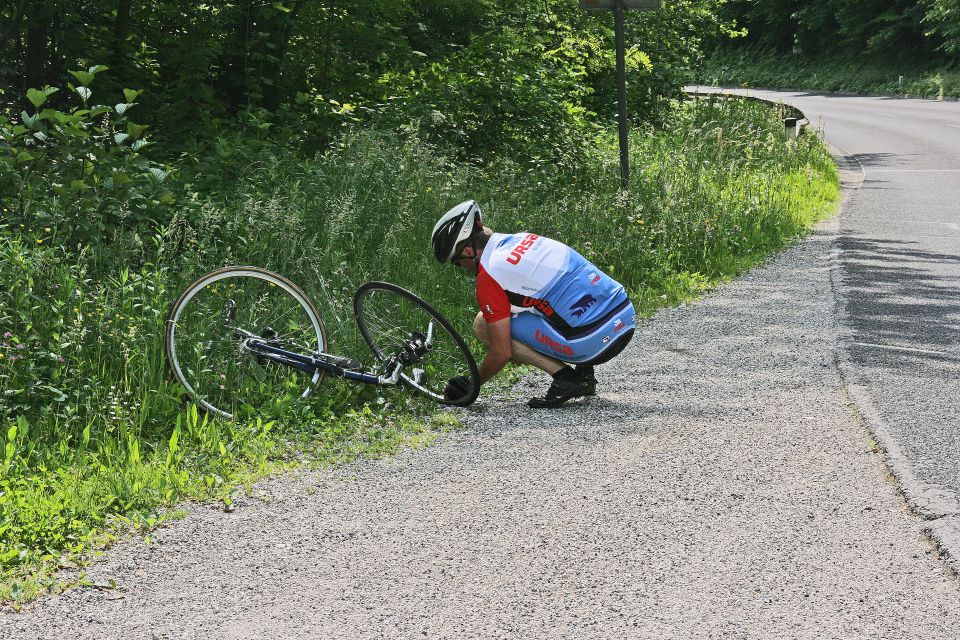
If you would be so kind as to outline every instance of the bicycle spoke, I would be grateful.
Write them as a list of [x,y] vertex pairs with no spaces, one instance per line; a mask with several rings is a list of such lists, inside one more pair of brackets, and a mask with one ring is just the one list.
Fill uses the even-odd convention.
[[377,356],[383,360],[395,354],[403,354],[414,335],[425,337],[433,324],[430,350],[420,355],[419,361],[405,369],[402,374],[404,382],[437,401],[444,402],[444,389],[449,379],[456,376],[468,376],[474,387],[468,396],[455,400],[459,404],[469,404],[475,398],[479,383],[476,365],[468,349],[459,336],[439,314],[416,296],[398,287],[383,283],[369,283],[360,289],[355,300],[355,312],[362,334]]
[[184,293],[171,315],[172,320],[167,332],[168,356],[177,376],[195,399],[208,410],[230,417],[241,407],[266,408],[286,399],[308,394],[320,376],[319,371],[312,376],[282,363],[252,352],[246,346],[246,335],[260,336],[268,343],[293,351],[307,354],[321,351],[326,346],[321,324],[312,305],[294,285],[274,274],[254,268],[238,268],[213,273],[202,278]]

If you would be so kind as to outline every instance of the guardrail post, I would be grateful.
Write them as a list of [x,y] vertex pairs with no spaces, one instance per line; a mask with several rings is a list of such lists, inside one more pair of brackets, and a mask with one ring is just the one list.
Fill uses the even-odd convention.
[[784,117],[785,133],[785,139],[788,141],[796,141],[797,137],[797,128],[798,118],[794,117]]

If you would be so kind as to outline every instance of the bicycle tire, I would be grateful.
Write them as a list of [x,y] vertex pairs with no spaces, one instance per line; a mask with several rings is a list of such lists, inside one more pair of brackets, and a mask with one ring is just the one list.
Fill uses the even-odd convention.
[[[480,386],[479,370],[467,344],[445,317],[417,295],[394,284],[374,281],[366,283],[359,288],[354,297],[354,315],[361,333],[376,357],[382,361],[400,350],[412,331],[426,333],[430,321],[425,327],[423,321],[429,318],[443,331],[434,330],[435,346],[421,358],[422,367],[415,367],[411,373],[401,371],[401,379],[405,384],[440,404],[460,406],[470,405],[478,398]],[[468,392],[460,398],[446,399],[443,392],[448,379],[456,376],[466,376],[471,384]],[[374,305],[383,306],[379,311],[374,311]]]
[[[164,336],[166,357],[174,376],[194,402],[203,410],[233,420],[239,407],[261,408],[295,395],[306,399],[323,378],[323,370],[310,374],[242,352],[242,341],[224,319],[232,303],[233,323],[243,310],[242,322],[250,322],[250,327],[240,327],[259,335],[271,331],[270,339],[300,351],[320,353],[328,349],[326,330],[314,304],[300,288],[288,279],[262,268],[250,266],[229,266],[205,274],[186,287],[171,306],[165,324]],[[265,321],[257,315],[263,312],[269,313]],[[279,323],[284,333],[277,332],[274,326]],[[234,299],[243,296],[240,306]]]

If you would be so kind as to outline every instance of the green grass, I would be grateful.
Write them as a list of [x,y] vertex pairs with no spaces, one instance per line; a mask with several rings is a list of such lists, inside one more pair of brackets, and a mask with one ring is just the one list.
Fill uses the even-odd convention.
[[737,51],[722,50],[712,57],[699,69],[696,80],[700,84],[795,90],[811,90],[872,95],[907,95],[931,98],[960,97],[960,67],[937,60],[926,64],[903,59],[880,60],[873,56],[808,58],[746,49]]
[[400,446],[423,446],[457,421],[406,393],[326,381],[308,404],[268,409],[251,421],[230,423],[208,418],[181,402],[181,392],[167,374],[162,351],[162,323],[168,306],[181,288],[206,270],[226,264],[257,264],[289,276],[316,299],[335,351],[368,359],[352,323],[352,292],[367,279],[384,279],[410,288],[438,307],[466,334],[474,314],[473,280],[434,262],[427,238],[436,218],[452,205],[471,196],[481,202],[489,225],[503,231],[532,230],[568,242],[625,284],[644,312],[686,300],[752,266],[804,233],[814,221],[830,213],[838,199],[838,174],[820,140],[812,134],[786,144],[777,110],[737,99],[684,103],[663,129],[635,131],[632,138],[633,180],[630,193],[620,193],[615,138],[604,140],[578,166],[524,165],[501,159],[480,166],[464,165],[424,142],[377,130],[351,132],[322,156],[305,157],[278,142],[226,139],[182,158],[179,178],[187,195],[172,223],[163,229],[118,233],[110,243],[82,248],[61,246],[54,227],[0,227],[0,279],[13,284],[0,293],[0,599],[16,604],[61,586],[53,572],[65,558],[78,563],[125,530],[149,531],[182,499],[224,500],[265,474],[295,465],[337,462],[363,455],[388,455]]

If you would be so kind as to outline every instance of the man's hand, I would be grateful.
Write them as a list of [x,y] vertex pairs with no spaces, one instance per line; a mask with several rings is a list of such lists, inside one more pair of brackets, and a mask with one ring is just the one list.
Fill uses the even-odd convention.
[[468,395],[472,386],[469,376],[457,376],[450,379],[447,383],[444,390],[444,396],[447,401],[455,401]]

